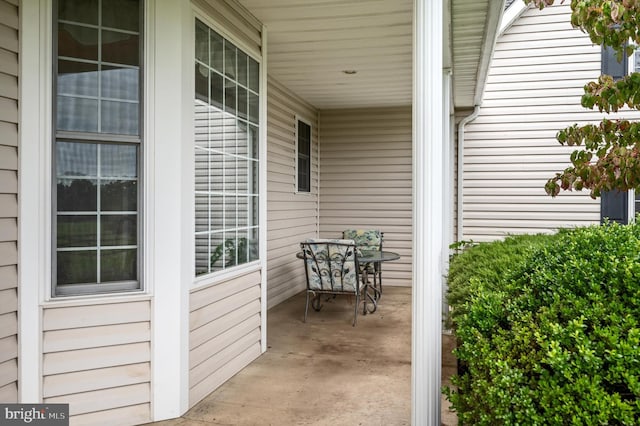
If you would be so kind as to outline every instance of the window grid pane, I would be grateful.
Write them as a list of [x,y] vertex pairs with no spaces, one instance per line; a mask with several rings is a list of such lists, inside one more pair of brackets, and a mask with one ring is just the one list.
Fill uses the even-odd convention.
[[[119,278],[118,281],[137,281],[137,265],[134,272],[130,267],[138,263],[131,260],[131,248],[137,255],[138,237],[137,182],[138,147],[133,144],[110,144],[58,141],[56,145],[57,217],[56,216],[58,271],[57,276],[59,284],[98,284]],[[107,251],[125,247],[130,249],[120,263],[107,260],[115,258]],[[89,259],[93,259],[95,274],[88,274]],[[92,255],[72,255],[71,252],[84,253],[90,247]],[[90,276],[95,278],[94,282],[76,281]],[[112,267],[123,269],[118,273],[103,269]],[[74,268],[85,272],[78,274]],[[76,179],[64,179],[70,175]]]
[[[117,0],[121,8],[106,7],[107,0],[96,0],[79,5],[77,0],[59,0],[57,58],[56,94],[56,131],[99,133],[140,136],[139,97],[141,69],[140,65],[141,57],[140,4],[138,0]],[[119,29],[112,26],[115,16],[121,24]],[[110,10],[109,14],[99,14],[98,9],[105,8]],[[65,17],[74,20],[65,21]]]
[[259,122],[259,64],[219,34],[202,22],[196,19],[195,71],[196,85],[194,96],[195,108],[194,139],[195,183],[195,275],[200,276],[256,260],[258,256],[258,185],[259,161],[258,144]]
[[[141,147],[140,130],[141,84],[142,1],[133,0],[58,0],[57,19],[53,26],[58,41],[54,52],[55,76],[55,99],[54,192],[55,211],[53,216],[55,236],[53,291],[54,296],[140,289],[139,264],[140,217],[139,192],[139,160]],[[96,134],[110,134],[106,140],[96,139]],[[92,133],[90,141],[86,140],[86,133]]]

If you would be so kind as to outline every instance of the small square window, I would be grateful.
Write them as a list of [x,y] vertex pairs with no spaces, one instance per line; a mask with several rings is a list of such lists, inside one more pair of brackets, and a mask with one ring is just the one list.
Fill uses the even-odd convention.
[[621,60],[618,60],[618,55],[614,49],[603,45],[601,53],[601,74],[604,74],[612,76],[614,80],[619,80],[628,74],[628,60],[626,56],[623,56]]

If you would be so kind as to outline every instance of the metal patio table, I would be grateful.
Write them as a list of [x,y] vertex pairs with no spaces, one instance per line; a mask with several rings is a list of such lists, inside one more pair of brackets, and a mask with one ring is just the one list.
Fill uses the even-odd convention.
[[[358,255],[358,260],[362,270],[362,280],[365,287],[364,314],[376,312],[377,307],[377,303],[382,294],[382,287],[381,283],[377,281],[374,274],[373,284],[369,283],[368,271],[370,265],[390,261],[397,260],[401,257],[398,253],[387,251],[369,250],[371,251],[362,251],[360,255]],[[372,302],[373,308],[368,308],[367,303],[367,297]],[[370,288],[373,292],[373,295],[368,291]]]
[[[364,305],[363,314],[376,312],[377,307],[377,303],[381,296],[382,292],[382,288],[381,283],[377,282],[374,274],[374,282],[370,284],[368,270],[370,265],[383,262],[397,260],[401,257],[399,254],[394,252],[388,251],[368,250],[370,251],[362,251],[360,255],[358,255],[358,262],[362,270],[361,276],[365,288]],[[296,257],[300,259],[304,259],[304,256],[302,252],[297,252]],[[367,299],[371,302],[371,307],[368,306]]]

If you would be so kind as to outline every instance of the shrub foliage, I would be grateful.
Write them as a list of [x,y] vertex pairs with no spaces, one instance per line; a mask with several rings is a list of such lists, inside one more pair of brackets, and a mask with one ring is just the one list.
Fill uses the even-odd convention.
[[453,378],[454,388],[444,388],[463,425],[603,425],[610,424],[639,425],[640,418],[640,225],[622,226],[613,224],[565,231],[553,236],[512,237],[500,242],[478,245],[452,258],[449,279],[449,301],[452,306],[455,331],[458,341],[456,356],[465,367],[464,372]]

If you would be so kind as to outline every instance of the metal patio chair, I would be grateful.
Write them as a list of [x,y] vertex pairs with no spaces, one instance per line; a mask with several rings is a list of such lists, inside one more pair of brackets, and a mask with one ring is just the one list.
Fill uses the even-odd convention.
[[[376,229],[347,229],[343,231],[343,238],[352,240],[355,242],[356,246],[359,251],[383,251],[383,239],[384,233]],[[373,277],[373,286],[380,295],[382,292],[382,272],[381,263],[366,264],[368,275]]]
[[355,244],[353,240],[318,239],[309,239],[301,244],[307,281],[306,302],[304,319],[306,323],[310,295],[313,294],[312,307],[318,312],[322,306],[321,295],[325,294],[334,295],[355,295],[355,304],[353,326],[356,326],[358,309],[363,289],[359,274],[359,267]]

